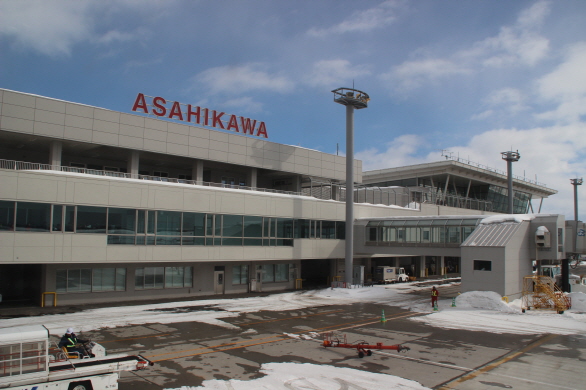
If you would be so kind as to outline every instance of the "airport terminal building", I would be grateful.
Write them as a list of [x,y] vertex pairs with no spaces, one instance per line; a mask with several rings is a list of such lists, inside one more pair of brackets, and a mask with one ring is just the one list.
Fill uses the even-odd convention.
[[[0,88],[0,293],[5,301],[59,302],[67,304],[183,297],[256,291],[280,291],[315,285],[324,285],[344,274],[345,190],[345,158],[309,149],[269,142],[271,130],[263,122],[141,94],[128,104],[134,113],[119,112]],[[415,277],[463,272],[461,253],[456,251],[438,255],[432,251],[399,251],[374,243],[383,239],[383,219],[435,217],[434,236],[437,243],[450,248],[465,242],[483,217],[502,213],[497,197],[506,186],[506,176],[453,161],[408,170],[363,172],[360,160],[353,163],[357,187],[354,193],[357,240],[354,264],[365,266],[367,274],[374,265],[407,265]],[[531,200],[547,198],[557,192],[537,183],[515,178],[515,190],[521,191],[516,204],[527,212],[532,210]]]

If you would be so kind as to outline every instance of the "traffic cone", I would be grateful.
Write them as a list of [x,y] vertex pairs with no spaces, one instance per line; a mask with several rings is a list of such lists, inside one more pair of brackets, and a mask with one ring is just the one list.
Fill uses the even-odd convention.
[[438,311],[438,309],[437,300],[434,304],[433,312],[434,311]]
[[452,307],[456,307],[456,297],[453,297],[452,300]]
[[379,320],[383,323],[388,321],[386,319],[385,316],[384,309],[383,308],[382,313],[381,320]]

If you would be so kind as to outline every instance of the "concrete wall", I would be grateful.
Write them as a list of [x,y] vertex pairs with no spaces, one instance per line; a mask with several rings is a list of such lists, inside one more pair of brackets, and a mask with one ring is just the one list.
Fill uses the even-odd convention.
[[[345,158],[313,150],[270,142],[254,137],[245,136],[238,133],[218,131],[139,115],[130,114],[18,92],[0,89],[0,130],[41,136],[59,140],[68,140],[124,148],[139,151],[146,151],[267,169],[339,180],[345,180]],[[355,159],[355,181],[362,182],[362,162]],[[278,129],[268,129],[269,133],[278,131]]]

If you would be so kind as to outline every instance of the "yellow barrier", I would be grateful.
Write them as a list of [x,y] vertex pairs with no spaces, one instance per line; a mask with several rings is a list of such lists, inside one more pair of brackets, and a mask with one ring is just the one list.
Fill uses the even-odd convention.
[[302,283],[303,279],[295,279],[295,289],[302,289]]
[[507,296],[503,296],[502,299],[502,301],[506,301],[504,302],[509,303],[509,300]]
[[48,294],[52,294],[53,296],[53,307],[56,307],[57,305],[57,293],[55,292],[43,292],[42,294],[42,298],[41,307],[45,307],[45,296]]

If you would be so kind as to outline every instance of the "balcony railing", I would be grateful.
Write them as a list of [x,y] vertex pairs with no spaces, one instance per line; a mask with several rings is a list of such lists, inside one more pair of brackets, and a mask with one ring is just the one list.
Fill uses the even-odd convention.
[[291,195],[304,196],[310,196],[301,192],[297,192],[246,186],[231,184],[208,182],[164,177],[135,174],[121,172],[64,166],[36,163],[7,160],[0,159],[0,169],[13,170],[42,171],[42,170],[74,173],[130,179],[183,184],[203,186],[221,188],[234,189],[270,193]]

